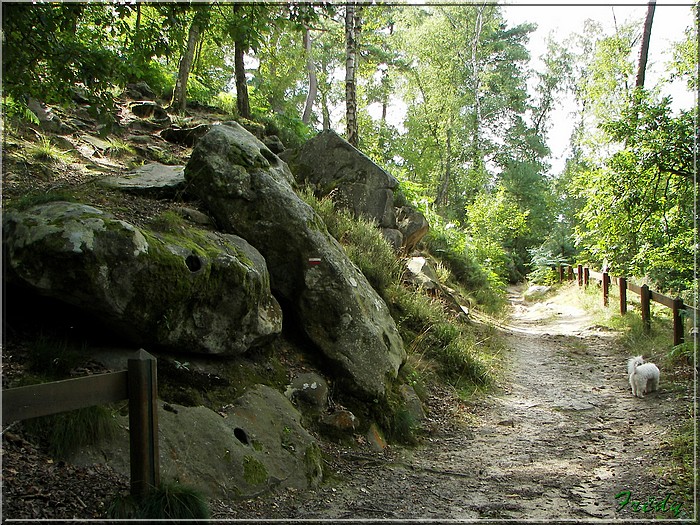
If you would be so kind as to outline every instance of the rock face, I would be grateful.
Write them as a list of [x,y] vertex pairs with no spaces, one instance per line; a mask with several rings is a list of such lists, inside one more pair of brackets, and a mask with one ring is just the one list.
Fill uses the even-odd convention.
[[323,197],[333,194],[336,204],[351,211],[357,217],[364,217],[376,222],[381,229],[384,236],[396,252],[403,251],[409,254],[427,232],[429,227],[425,217],[419,212],[406,205],[395,209],[394,192],[398,186],[398,181],[333,131],[325,131],[308,141],[299,149],[295,151],[286,150],[281,156],[288,164],[297,181],[312,186],[317,197]]
[[[315,488],[322,480],[322,456],[316,441],[300,424],[300,414],[282,394],[266,386],[258,385],[248,391],[228,408],[225,418],[208,408],[171,405],[167,411],[162,408],[158,409],[160,473],[162,478],[174,479],[204,491],[211,497],[229,500],[256,496],[277,487],[299,489]],[[120,425],[120,434],[106,442],[83,449],[69,459],[73,464],[82,465],[105,462],[117,471],[130,475],[128,423],[128,416],[118,416]]]
[[409,254],[414,250],[420,241],[429,231],[429,224],[422,214],[409,206],[403,206],[398,209],[397,218],[397,226],[402,235],[404,251]]
[[165,234],[139,229],[94,207],[66,202],[53,202],[21,212],[11,211],[5,214],[3,228],[3,249],[8,278],[18,284],[31,287],[40,294],[56,298],[82,308],[140,345],[166,346],[175,350],[208,354],[240,354],[253,347],[264,343],[281,332],[281,309],[270,293],[268,274],[263,257],[243,239],[192,228],[184,228]]
[[272,288],[294,311],[304,331],[331,362],[338,366],[358,394],[372,397],[384,395],[388,378],[395,377],[406,356],[402,341],[385,304],[368,283],[365,277],[350,261],[337,241],[330,236],[319,216],[296,195],[292,187],[293,177],[288,167],[261,142],[239,125],[234,124],[214,126],[197,144],[185,169],[185,177],[191,191],[203,201],[222,230],[243,236],[264,255],[270,272]]
[[398,181],[333,131],[329,130],[321,133],[307,142],[296,152],[284,157],[298,181],[312,185],[317,195],[324,196],[334,192],[336,203],[352,211],[356,217],[363,216],[377,222],[378,227],[396,229],[396,219],[393,200],[393,191],[398,187]]

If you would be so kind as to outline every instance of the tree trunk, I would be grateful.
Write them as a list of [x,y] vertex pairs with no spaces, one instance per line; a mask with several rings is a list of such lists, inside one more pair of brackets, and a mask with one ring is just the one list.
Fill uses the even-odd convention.
[[451,138],[452,134],[451,125],[451,121],[449,121],[446,133],[445,156],[443,166],[443,170],[442,179],[436,196],[435,203],[438,206],[447,206],[449,202],[448,194],[451,181]]
[[250,119],[251,115],[248,93],[246,75],[244,63],[245,46],[241,41],[237,40],[234,45],[234,57],[235,79],[237,98],[237,109],[240,117]]
[[315,66],[312,54],[311,37],[309,28],[305,26],[303,37],[303,43],[306,54],[307,62],[307,69],[309,81],[309,88],[308,92],[302,117],[302,122],[308,125],[310,123],[313,104],[317,96],[318,89],[318,85]]
[[322,119],[323,120],[322,125],[322,131],[328,131],[331,129],[330,120],[330,112],[328,102],[327,94],[322,88],[321,93]]
[[[234,73],[237,97],[236,96],[237,109],[239,116],[246,119],[251,119],[251,114],[247,85],[247,81],[244,60],[245,53],[248,49],[243,35],[239,34],[234,38]],[[233,4],[233,11],[236,16],[240,16],[241,4]]]
[[649,0],[647,13],[644,25],[640,55],[636,80],[636,87],[639,88],[644,86],[647,61],[648,59],[649,47],[652,25],[656,4],[656,0]]
[[483,165],[483,152],[481,144],[481,121],[482,117],[481,96],[481,83],[480,79],[481,65],[479,58],[479,46],[484,24],[484,15],[485,5],[480,5],[476,14],[474,33],[471,52],[471,71],[473,83],[474,109],[474,117],[472,133],[472,144],[471,149],[472,153],[471,164],[475,173],[480,170]]
[[193,65],[195,51],[206,21],[208,13],[204,8],[198,7],[189,29],[186,49],[182,56],[180,61],[178,75],[172,98],[171,106],[181,113],[185,111],[188,79]]
[[359,144],[357,113],[356,84],[355,77],[357,62],[357,40],[360,30],[360,18],[361,8],[353,3],[347,3],[346,8],[345,28],[346,38],[346,75],[345,79],[346,89],[346,115],[347,137],[348,142],[357,148]]

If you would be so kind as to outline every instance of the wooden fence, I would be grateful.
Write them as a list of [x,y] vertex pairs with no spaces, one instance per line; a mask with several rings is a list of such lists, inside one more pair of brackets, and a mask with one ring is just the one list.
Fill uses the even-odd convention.
[[623,316],[627,311],[627,291],[639,294],[641,303],[641,313],[644,329],[649,332],[651,325],[651,302],[653,301],[671,309],[673,320],[673,346],[679,345],[684,342],[684,312],[691,312],[697,319],[697,312],[695,308],[684,304],[681,298],[672,298],[651,290],[646,284],[640,286],[630,282],[624,277],[617,277],[611,276],[606,272],[596,272],[580,265],[575,268],[569,265],[563,266],[559,265],[558,269],[559,281],[563,282],[566,273],[568,279],[572,280],[575,274],[579,286],[587,286],[592,278],[601,282],[604,306],[609,306],[610,284],[619,286],[619,304],[620,312]]
[[126,371],[102,374],[48,383],[2,390],[2,412],[3,424],[30,418],[39,417],[129,399],[130,463],[130,487],[132,495],[140,499],[159,484],[159,461],[158,444],[156,359],[142,348],[129,360]]

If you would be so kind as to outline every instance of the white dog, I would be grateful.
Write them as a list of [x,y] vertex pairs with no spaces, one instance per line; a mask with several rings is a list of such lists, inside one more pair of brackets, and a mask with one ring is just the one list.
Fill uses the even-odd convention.
[[656,391],[658,387],[660,373],[658,367],[652,363],[645,363],[641,355],[628,359],[628,368],[629,382],[634,396],[643,398],[646,393]]

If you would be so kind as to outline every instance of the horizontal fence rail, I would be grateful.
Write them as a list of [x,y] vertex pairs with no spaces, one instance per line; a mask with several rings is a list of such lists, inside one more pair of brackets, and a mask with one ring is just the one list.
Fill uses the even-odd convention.
[[603,292],[603,306],[609,306],[610,284],[618,286],[620,299],[619,308],[622,315],[627,313],[627,291],[640,295],[642,321],[645,330],[649,331],[651,327],[651,310],[650,306],[652,301],[671,309],[673,320],[673,346],[684,343],[684,318],[689,312],[696,320],[698,316],[698,310],[683,303],[682,299],[669,297],[649,289],[647,285],[637,285],[628,281],[626,277],[619,277],[611,276],[606,272],[597,272],[581,265],[575,267],[568,265],[560,265],[557,270],[559,275],[559,281],[563,282],[565,272],[569,279],[573,279],[575,274],[579,286],[588,286],[591,279],[599,281]]
[[128,370],[2,390],[2,418],[4,424],[31,418],[45,416],[129,399],[129,417],[131,493],[139,499],[159,485],[159,461],[158,444],[156,359],[142,348],[128,362]]

